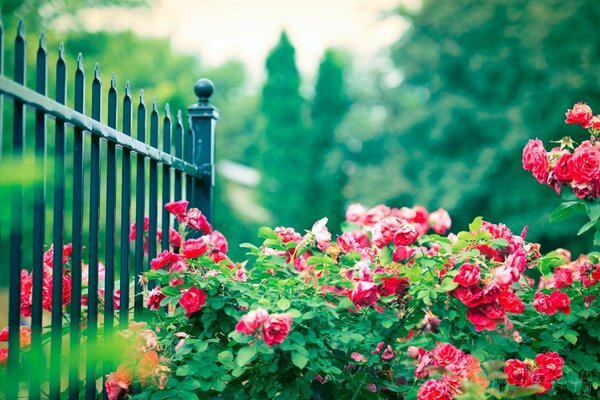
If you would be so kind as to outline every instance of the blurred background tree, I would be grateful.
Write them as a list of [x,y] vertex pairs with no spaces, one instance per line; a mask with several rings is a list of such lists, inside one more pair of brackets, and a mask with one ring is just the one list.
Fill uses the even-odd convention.
[[548,224],[549,212],[559,205],[559,200],[549,188],[538,184],[521,166],[522,149],[529,138],[538,137],[547,143],[571,134],[579,141],[586,139],[584,131],[564,124],[564,112],[578,101],[585,101],[598,108],[600,104],[599,78],[600,36],[594,22],[600,17],[600,3],[592,0],[574,0],[567,6],[560,0],[537,1],[507,0],[478,1],[474,0],[441,1],[424,0],[419,11],[413,12],[400,8],[398,13],[411,21],[411,29],[391,47],[391,60],[404,79],[398,87],[382,88],[381,99],[387,113],[385,127],[373,141],[380,144],[378,151],[385,150],[385,158],[372,153],[368,158],[375,164],[395,193],[376,196],[377,190],[366,180],[359,199],[368,203],[384,201],[397,205],[420,203],[430,208],[446,207],[453,218],[455,229],[462,229],[477,215],[483,215],[487,220],[505,223],[518,234],[524,225],[530,226],[528,240],[544,242],[546,250],[565,245],[575,250],[588,251],[591,240],[575,238],[580,220]]

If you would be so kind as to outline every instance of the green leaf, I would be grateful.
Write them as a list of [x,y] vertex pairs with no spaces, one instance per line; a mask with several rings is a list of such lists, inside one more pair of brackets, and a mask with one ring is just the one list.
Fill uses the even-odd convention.
[[393,326],[394,325],[394,321],[390,319],[385,319],[387,320],[383,320],[381,324],[382,324],[383,327],[387,329]]
[[271,228],[264,226],[260,227],[258,233],[258,237],[265,239],[272,239],[274,240],[278,238],[278,236]]
[[598,224],[600,224],[600,221],[589,221],[581,227],[577,234],[578,236],[581,235],[597,225]]
[[598,221],[600,218],[600,202],[596,201],[587,201],[583,204],[585,204],[586,213],[591,221]]
[[195,371],[196,373],[196,368],[188,364],[184,364],[179,366],[176,371],[176,375],[179,376],[185,376],[192,375]]
[[457,286],[458,288],[458,283],[454,282],[453,279],[449,278],[447,278],[443,280],[441,284],[441,289],[446,292],[455,289]]
[[379,256],[379,260],[382,265],[389,265],[393,260],[393,253],[389,246],[386,246],[382,248]]
[[577,343],[577,336],[574,334],[570,333],[566,333],[565,335],[564,333],[564,338],[570,343],[574,345]]
[[503,238],[497,238],[499,239],[494,239],[491,244],[493,248],[497,249],[500,248],[504,248],[508,247],[509,244],[507,240]]
[[223,364],[230,365],[233,360],[233,355],[230,351],[226,350],[227,351],[223,351],[218,354],[218,360]]
[[483,218],[480,216],[479,216],[475,218],[471,224],[469,224],[469,229],[471,232],[475,232],[479,230],[481,227],[483,222]]
[[212,386],[214,390],[218,392],[222,392],[226,387],[226,382],[220,380],[216,380],[218,381],[214,382],[213,386]]
[[176,397],[178,393],[177,390],[173,389],[168,389],[166,390],[162,390],[157,392],[153,394],[151,399],[154,400],[172,399],[172,398]]
[[246,370],[246,368],[245,368],[240,367],[236,368],[231,371],[231,375],[236,378],[240,377]]
[[200,384],[197,380],[193,379],[188,379],[183,382],[183,383],[179,385],[179,388],[183,390],[194,391],[200,388]]
[[181,389],[178,393],[179,398],[185,400],[198,400],[198,398],[194,393],[187,391],[181,391]]
[[308,361],[308,358],[298,352],[294,351],[291,355],[292,363],[299,368],[302,369],[305,367]]
[[595,246],[600,246],[600,231],[597,230],[594,235],[594,239],[593,244]]
[[291,305],[290,301],[284,298],[282,298],[276,303],[279,308],[283,311],[286,311]]
[[240,350],[237,355],[236,362],[236,363],[239,367],[243,367],[247,365],[249,362],[253,360],[256,355],[256,348],[253,346],[247,346],[240,349]]
[[550,222],[555,222],[560,221],[566,219],[572,215],[577,209],[581,205],[580,201],[568,201],[562,203],[559,207],[552,212],[550,216]]

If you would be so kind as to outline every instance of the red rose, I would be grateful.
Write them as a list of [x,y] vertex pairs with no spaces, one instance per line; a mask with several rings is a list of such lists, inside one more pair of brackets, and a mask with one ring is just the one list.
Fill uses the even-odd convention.
[[397,246],[407,246],[413,244],[418,237],[420,235],[412,224],[405,223],[400,226],[395,232],[393,238],[393,243]]
[[549,377],[544,370],[538,368],[532,371],[531,377],[530,384],[536,384],[542,386],[542,389],[536,394],[544,394],[552,388],[552,381]]
[[196,287],[191,287],[182,294],[180,299],[179,304],[185,308],[186,312],[186,317],[190,317],[194,313],[200,310],[201,307],[205,304],[207,295],[200,289]]
[[206,234],[210,233],[212,231],[212,227],[208,222],[206,218],[199,209],[195,208],[190,208],[183,216],[183,220],[190,228],[194,229],[199,230]]
[[464,304],[469,307],[474,307],[480,304],[484,301],[484,294],[483,290],[476,286],[471,286],[467,288],[460,286],[450,292],[452,295],[458,299]]
[[550,300],[550,296],[540,292],[536,292],[534,296],[534,300],[533,305],[535,309],[539,312],[544,313],[550,315],[555,314],[556,310]]
[[383,277],[381,283],[378,287],[378,291],[379,295],[384,296],[389,296],[395,294],[402,298],[408,290],[409,282],[407,278],[387,277]]
[[573,180],[579,183],[588,184],[591,182],[600,178],[600,152],[598,149],[584,143],[575,150],[571,159],[571,171]]
[[4,347],[6,348],[0,348],[0,365],[6,365],[8,360],[8,348]]
[[539,139],[529,140],[529,141],[523,150],[522,160],[523,168],[528,171],[531,171],[534,177],[541,183],[546,183],[549,171],[549,162],[547,153],[543,146],[543,144]]
[[453,281],[464,287],[468,287],[474,285],[478,283],[480,279],[480,269],[478,265],[466,263],[461,266],[458,274],[454,277]]
[[149,292],[146,305],[147,305],[148,309],[153,310],[158,310],[160,306],[161,301],[166,297],[161,291],[161,290],[160,286],[158,286],[154,288]]
[[566,113],[566,118],[565,123],[570,124],[578,124],[585,128],[588,128],[592,119],[593,115],[591,108],[587,104],[579,102],[573,106],[573,109],[569,109]]
[[600,131],[600,115],[593,116],[589,123],[588,128],[592,130],[595,134],[596,133]]
[[248,335],[252,335],[269,317],[268,312],[261,308],[256,309],[258,310],[253,310],[244,315],[236,325],[236,331]]
[[525,306],[521,299],[514,293],[505,291],[499,293],[498,298],[497,298],[500,305],[505,311],[513,313],[519,314],[523,312],[525,308]]
[[227,240],[224,235],[220,232],[216,230],[213,230],[210,234],[210,244],[212,245],[213,249],[225,254],[228,252],[228,244]]
[[524,386],[529,386],[531,383],[529,372],[525,363],[519,360],[513,359],[508,359],[505,364],[504,371],[507,376],[507,382],[510,384],[523,387]]
[[272,346],[275,344],[281,344],[288,335],[292,324],[292,316],[288,313],[283,314],[276,314],[270,315],[268,319],[264,323],[262,329],[262,336],[264,341],[268,346]]
[[177,216],[179,220],[179,221],[183,222],[183,216],[185,213],[189,204],[188,201],[182,200],[181,201],[166,203],[165,208],[168,212]]
[[172,263],[179,260],[180,256],[167,250],[165,250],[161,253],[154,259],[150,263],[151,269],[155,270],[159,269],[163,269],[168,266]]
[[173,228],[169,228],[169,244],[174,248],[180,248],[182,239],[180,234],[174,229]]
[[352,301],[357,307],[367,307],[373,304],[377,301],[377,292],[378,286],[373,282],[363,281],[359,281],[355,286],[353,290],[349,293],[349,297]]
[[550,380],[558,379],[562,377],[562,368],[564,364],[564,359],[560,357],[558,353],[554,352],[547,352],[545,353],[536,355],[535,360],[537,364],[544,373],[548,376]]
[[551,304],[552,308],[556,310],[566,314],[570,314],[571,309],[570,308],[570,300],[569,296],[565,293],[560,292],[556,291],[549,296],[549,300]]
[[573,273],[571,269],[561,267],[557,267],[554,271],[554,275],[552,281],[552,287],[559,289],[568,287],[572,285],[573,279]]
[[430,380],[421,385],[417,394],[417,400],[451,400],[453,396],[449,391],[445,384],[439,379],[437,380]]
[[0,342],[6,342],[8,341],[9,329],[7,326],[0,331]]
[[554,177],[558,182],[566,184],[571,182],[573,180],[573,176],[571,170],[571,164],[572,154],[567,152],[562,154],[558,160],[557,160],[553,170]]
[[446,343],[446,344],[439,345],[429,352],[434,365],[444,367],[453,364],[458,364],[462,360],[465,355],[461,350],[450,344]]
[[491,304],[483,304],[473,308],[469,308],[467,311],[467,317],[474,326],[477,332],[484,330],[494,330],[497,324],[504,323],[506,315],[504,310],[497,305],[493,303]]
[[208,252],[209,248],[208,241],[204,238],[206,237],[202,237],[197,239],[190,239],[185,241],[183,245],[182,254],[185,257],[189,259],[199,257],[204,254]]

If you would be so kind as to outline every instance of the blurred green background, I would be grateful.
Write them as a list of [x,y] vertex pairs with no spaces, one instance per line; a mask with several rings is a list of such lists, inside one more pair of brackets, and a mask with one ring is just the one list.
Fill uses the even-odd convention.
[[[476,216],[507,224],[516,234],[529,225],[528,240],[541,242],[543,252],[560,246],[578,253],[591,250],[591,238],[574,236],[584,219],[549,224],[548,215],[561,201],[550,188],[538,184],[521,166],[521,152],[528,139],[538,137],[546,143],[572,134],[577,142],[586,139],[582,130],[564,124],[564,112],[579,100],[600,109],[600,32],[596,27],[600,16],[600,2],[593,0],[424,0],[407,8],[402,2],[384,11],[382,18],[397,18],[410,25],[406,32],[390,41],[392,45],[382,51],[383,57],[372,64],[345,48],[327,48],[310,77],[300,74],[293,36],[280,29],[271,40],[275,44],[264,61],[264,80],[253,81],[245,64],[235,59],[216,66],[206,65],[200,56],[176,51],[168,37],[143,37],[129,30],[87,31],[84,23],[59,26],[64,16],[75,17],[88,7],[154,7],[155,1],[77,1],[1,1],[5,34],[5,74],[11,76],[14,32],[19,17],[25,21],[28,44],[28,86],[34,87],[34,63],[38,31],[45,29],[50,57],[49,90],[53,94],[55,53],[59,42],[64,42],[71,83],[77,54],[83,52],[89,86],[95,61],[99,61],[105,90],[114,71],[122,94],[124,79],[130,79],[135,100],[143,87],[147,104],[157,95],[160,111],[168,101],[172,110],[184,109],[193,102],[192,84],[200,75],[214,80],[217,90],[212,100],[223,116],[217,127],[218,170],[215,226],[229,238],[232,258],[239,260],[245,255],[237,244],[254,240],[259,225],[292,226],[298,230],[309,229],[314,221],[328,215],[332,232],[337,230],[347,204],[358,201],[370,207],[382,202],[392,206],[423,205],[429,209],[446,208],[453,218],[453,231],[463,229]],[[8,208],[1,213],[0,241],[6,251]],[[10,116],[5,99],[4,125],[10,129]],[[10,147],[9,129],[3,134],[3,145]],[[2,173],[2,192],[6,194],[8,178]],[[73,85],[69,85],[68,104],[72,104]],[[203,35],[201,40],[210,41],[212,35]],[[32,257],[25,255],[24,268]],[[7,274],[3,272],[0,280],[6,282]]]

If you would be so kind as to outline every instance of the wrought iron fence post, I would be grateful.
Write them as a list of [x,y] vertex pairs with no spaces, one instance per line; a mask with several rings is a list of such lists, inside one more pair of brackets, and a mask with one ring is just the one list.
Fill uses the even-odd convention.
[[193,207],[198,207],[207,218],[210,223],[213,223],[213,200],[215,181],[215,129],[216,123],[219,118],[219,110],[210,104],[210,98],[214,91],[214,84],[208,79],[202,78],[195,83],[194,91],[198,99],[198,103],[188,107],[189,125],[193,135],[193,162],[200,169],[202,176],[202,181],[195,179],[192,199],[188,199]]

